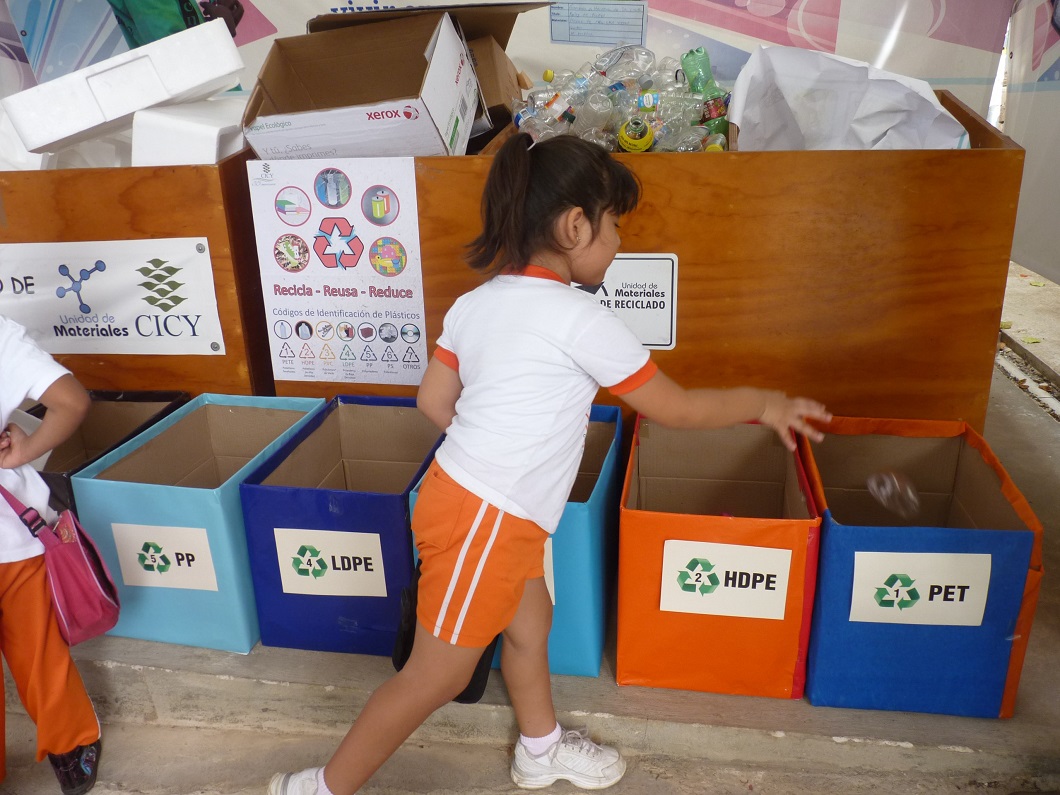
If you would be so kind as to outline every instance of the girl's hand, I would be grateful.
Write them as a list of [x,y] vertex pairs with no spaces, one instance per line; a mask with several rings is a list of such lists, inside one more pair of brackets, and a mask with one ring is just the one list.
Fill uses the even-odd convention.
[[760,423],[770,426],[776,431],[787,448],[793,452],[796,448],[793,432],[801,433],[816,442],[821,442],[825,435],[806,420],[812,419],[827,424],[833,417],[822,404],[804,397],[788,398],[784,393],[771,391],[766,393],[765,406],[759,418]]
[[33,460],[33,458],[27,458],[24,451],[24,443],[28,436],[22,428],[14,423],[10,423],[0,434],[0,468],[13,469]]

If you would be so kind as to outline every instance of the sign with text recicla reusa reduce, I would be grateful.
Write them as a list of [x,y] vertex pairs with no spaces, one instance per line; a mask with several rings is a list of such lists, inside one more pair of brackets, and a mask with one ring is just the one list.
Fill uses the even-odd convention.
[[990,554],[878,552],[856,551],[854,555],[853,587],[849,621],[922,625],[981,626],[989,591],[991,568]]
[[290,528],[274,528],[274,534],[283,593],[325,596],[355,596],[384,597],[388,594],[380,538],[379,534]]
[[123,582],[127,585],[136,586],[217,591],[218,587],[214,563],[206,528],[113,523],[112,528]]
[[666,611],[780,620],[784,619],[791,565],[792,550],[671,539],[664,542],[660,610]]

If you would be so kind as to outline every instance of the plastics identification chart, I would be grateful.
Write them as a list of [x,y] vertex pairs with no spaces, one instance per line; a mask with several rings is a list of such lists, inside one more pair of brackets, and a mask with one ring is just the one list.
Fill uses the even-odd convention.
[[274,376],[276,380],[419,384],[427,359],[414,164],[413,158],[368,158],[362,159],[251,161],[248,166],[254,222]]

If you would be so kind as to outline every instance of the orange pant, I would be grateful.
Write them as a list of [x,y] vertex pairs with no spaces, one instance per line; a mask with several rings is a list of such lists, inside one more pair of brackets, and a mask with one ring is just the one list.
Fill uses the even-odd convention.
[[456,483],[436,462],[432,462],[423,480],[412,520],[412,526],[421,563],[421,575],[418,586],[417,617],[420,623],[437,637],[453,645],[480,648],[487,646],[512,621],[520,602],[526,580],[544,576],[543,556],[548,533],[532,521],[506,514]]
[[[100,727],[91,701],[54,617],[47,584],[43,555],[25,560],[0,564],[0,647],[26,711],[37,727],[37,761],[43,760],[48,753],[64,753],[93,742],[100,737]],[[6,774],[5,750],[0,745],[0,781]],[[0,737],[4,736],[4,711],[0,710]],[[0,696],[4,686],[0,678]]]

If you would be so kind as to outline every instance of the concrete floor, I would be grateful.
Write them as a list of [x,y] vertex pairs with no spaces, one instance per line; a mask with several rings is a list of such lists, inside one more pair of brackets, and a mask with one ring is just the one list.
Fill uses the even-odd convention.
[[[1024,668],[1015,717],[1006,721],[911,713],[813,707],[805,702],[616,686],[613,673],[613,646],[599,678],[554,677],[555,700],[565,723],[588,726],[597,738],[620,746],[632,761],[628,778],[611,790],[618,795],[697,793],[1024,792],[1060,791],[1060,578],[1060,423],[999,368],[994,371],[985,436],[1046,528],[1044,550],[1046,574]],[[135,793],[157,795],[241,795],[262,792],[271,772],[323,763],[372,689],[391,673],[389,659],[258,647],[246,656],[106,636],[77,647],[74,652],[104,723],[104,760],[97,795]],[[364,791],[372,793],[477,793],[517,791],[507,778],[507,754],[516,732],[502,683],[495,672],[480,705],[450,705],[434,715]],[[26,795],[58,792],[48,764],[33,764],[33,730],[8,688],[8,774],[0,793]],[[1060,301],[1035,311],[1044,337],[1060,329]],[[1060,357],[1042,366],[1060,372]],[[574,790],[561,784],[549,791],[566,793]]]

